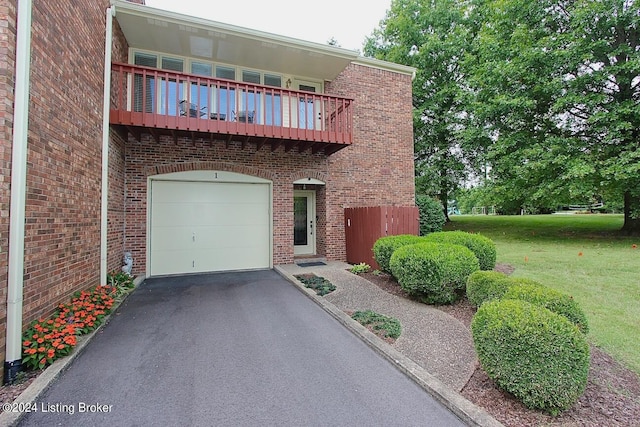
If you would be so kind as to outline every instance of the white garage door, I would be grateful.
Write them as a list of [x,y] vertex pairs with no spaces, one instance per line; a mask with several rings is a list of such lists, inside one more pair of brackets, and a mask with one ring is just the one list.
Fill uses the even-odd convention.
[[160,275],[265,268],[270,268],[270,184],[259,183],[197,182],[156,180],[151,182],[150,241],[150,276]]

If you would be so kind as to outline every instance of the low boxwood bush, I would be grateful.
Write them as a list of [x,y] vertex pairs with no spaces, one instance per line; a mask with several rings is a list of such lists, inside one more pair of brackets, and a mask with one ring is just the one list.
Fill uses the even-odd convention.
[[505,299],[516,299],[523,300],[538,306],[546,308],[555,313],[564,316],[573,323],[584,333],[588,333],[588,323],[585,315],[579,305],[572,297],[568,295],[545,286],[534,284],[520,284],[510,287],[503,297]]
[[478,308],[483,302],[494,299],[501,298],[508,290],[511,285],[508,276],[503,273],[494,271],[476,271],[469,276],[466,286],[466,291],[467,299]]
[[394,251],[400,247],[420,242],[423,239],[419,236],[411,235],[396,235],[394,236],[387,236],[379,238],[374,244],[373,249],[374,257],[381,270],[391,274],[391,270],[389,264],[390,259]]
[[391,257],[390,266],[392,273],[400,285],[406,292],[428,304],[450,304],[458,298],[458,291],[464,289],[469,275],[479,269],[478,261],[473,252],[461,245],[452,245],[429,242],[424,242],[398,248]]
[[469,301],[477,307],[490,300],[503,298],[506,293],[514,286],[523,285],[534,287],[541,287],[544,286],[535,281],[527,278],[519,277],[511,277],[499,272],[491,271],[477,271],[472,274],[467,281],[466,290],[466,294]]
[[449,231],[445,232],[438,232],[429,234],[425,239],[441,243],[445,243],[462,245],[468,248],[475,254],[478,259],[481,270],[493,270],[496,263],[496,248],[494,242],[490,239],[484,236],[478,234],[474,234],[462,231]]
[[473,319],[471,327],[474,343],[481,366],[499,387],[512,394],[530,408],[539,409],[555,415],[573,405],[585,390],[589,367],[589,347],[584,336],[574,324],[564,317],[549,310],[521,300],[504,299],[487,302],[480,307]]
[[416,204],[419,210],[420,235],[424,236],[433,232],[437,232],[441,231],[446,221],[442,204],[438,201],[425,195],[418,195],[416,198]]

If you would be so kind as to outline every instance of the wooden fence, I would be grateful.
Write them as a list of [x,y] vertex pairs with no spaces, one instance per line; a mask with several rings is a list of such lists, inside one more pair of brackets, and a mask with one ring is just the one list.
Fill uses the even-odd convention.
[[369,264],[374,269],[380,268],[374,259],[372,249],[375,242],[380,237],[393,235],[408,234],[419,235],[419,215],[417,207],[377,206],[375,207],[345,208],[345,225],[347,262],[354,264],[363,263]]

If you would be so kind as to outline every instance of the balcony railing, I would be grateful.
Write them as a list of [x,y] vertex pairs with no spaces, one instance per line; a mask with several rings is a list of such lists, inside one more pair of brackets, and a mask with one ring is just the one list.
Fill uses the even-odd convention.
[[121,125],[133,132],[142,128],[156,134],[175,134],[181,132],[192,134],[209,134],[211,138],[233,140],[267,142],[276,147],[283,143],[290,149],[296,145],[300,151],[311,147],[314,152],[322,150],[330,154],[352,143],[352,99],[309,92],[288,90],[281,88],[201,76],[113,62],[110,121],[111,125]]

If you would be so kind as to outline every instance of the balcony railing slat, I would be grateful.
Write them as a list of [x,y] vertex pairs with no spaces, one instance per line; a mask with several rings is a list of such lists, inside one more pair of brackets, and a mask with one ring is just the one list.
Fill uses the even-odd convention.
[[112,63],[111,123],[125,125],[224,134],[255,136],[277,139],[286,139],[339,144],[350,144],[352,140],[352,100],[348,98],[247,83],[120,63]]

